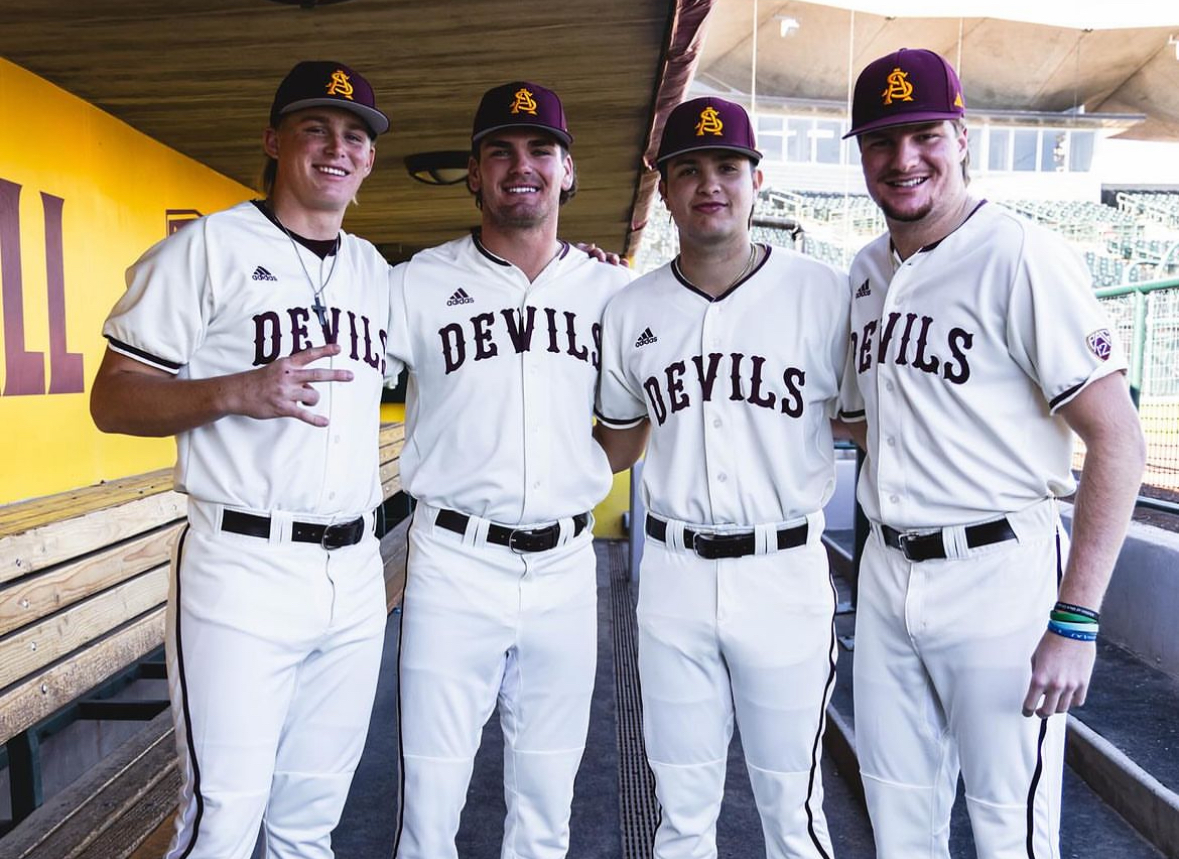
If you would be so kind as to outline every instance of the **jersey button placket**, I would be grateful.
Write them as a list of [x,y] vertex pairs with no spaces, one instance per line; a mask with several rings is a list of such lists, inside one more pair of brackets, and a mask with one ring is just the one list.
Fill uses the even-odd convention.
[[[545,348],[537,349],[537,337],[544,334],[539,325],[544,313],[540,308],[533,308],[537,321],[537,328],[534,332],[533,349],[522,353],[520,366],[525,444],[522,452],[524,475],[524,504],[525,518],[530,518],[530,511],[549,507],[544,501],[551,462],[551,441],[543,430],[549,414],[557,408],[549,382],[549,370],[545,363],[550,354]],[[529,306],[526,301],[520,308],[521,319],[527,318]]]

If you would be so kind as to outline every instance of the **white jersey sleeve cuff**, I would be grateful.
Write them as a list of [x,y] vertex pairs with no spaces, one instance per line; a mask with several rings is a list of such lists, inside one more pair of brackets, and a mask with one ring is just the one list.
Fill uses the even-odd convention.
[[1087,379],[1069,388],[1052,398],[1049,403],[1049,414],[1056,414],[1059,410],[1070,402],[1090,385],[1099,380],[1114,373],[1126,373],[1126,367],[1121,363],[1110,363],[1096,368]]
[[646,413],[634,418],[624,419],[612,418],[605,415],[595,409],[594,414],[598,421],[611,429],[628,429],[638,425],[647,418]]
[[174,375],[178,374],[182,365],[164,359],[125,343],[106,334],[110,350],[145,364],[164,371]]

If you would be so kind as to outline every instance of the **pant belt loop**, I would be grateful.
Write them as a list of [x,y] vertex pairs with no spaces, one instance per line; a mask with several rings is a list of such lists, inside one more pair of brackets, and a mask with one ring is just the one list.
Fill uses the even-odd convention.
[[683,534],[685,523],[679,520],[667,519],[666,522],[666,534],[665,545],[676,551],[693,550],[691,546],[685,547]]
[[941,533],[946,559],[966,558],[970,553],[970,548],[967,541],[965,526],[947,526],[942,529]]
[[754,555],[764,555],[769,554],[778,550],[777,541],[778,526],[769,524],[757,524],[754,529]]
[[807,545],[816,544],[821,542],[822,535],[825,529],[825,514],[822,508],[806,514],[806,520],[808,528],[807,535]]
[[572,517],[561,518],[558,522],[559,531],[556,546],[564,546],[573,539],[574,524]]
[[486,519],[470,515],[463,541],[466,545],[477,546],[481,547],[487,545],[487,534],[491,524],[491,520]]
[[283,511],[272,511],[270,514],[270,532],[268,540],[272,545],[284,542],[289,542],[291,538],[293,518],[291,514]]

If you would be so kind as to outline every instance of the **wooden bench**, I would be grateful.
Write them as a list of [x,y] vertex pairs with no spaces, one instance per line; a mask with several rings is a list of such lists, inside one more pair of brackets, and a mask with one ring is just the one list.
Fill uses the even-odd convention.
[[[162,677],[162,650],[171,547],[184,525],[185,497],[171,490],[171,471],[167,469],[61,494],[0,507],[0,739],[5,745],[15,827],[0,839],[0,859],[123,859],[175,812],[180,779],[167,700],[112,703],[107,694],[138,679]],[[141,718],[145,727],[65,789],[43,802],[39,748],[42,735],[76,719]],[[407,519],[382,537],[388,610],[399,604],[404,587]],[[400,491],[399,458],[405,432],[400,422],[381,426],[381,480],[388,509]]]

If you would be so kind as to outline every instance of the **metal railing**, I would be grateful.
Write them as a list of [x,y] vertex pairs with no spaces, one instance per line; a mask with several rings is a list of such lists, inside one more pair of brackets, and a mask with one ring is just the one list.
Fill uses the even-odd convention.
[[[1147,444],[1147,461],[1139,505],[1172,513],[1179,513],[1179,440],[1179,277],[1145,283],[1125,284],[1096,290],[1096,294],[1117,330],[1128,354],[1130,386],[1138,408]],[[1081,467],[1084,448],[1079,445],[1074,465]]]

